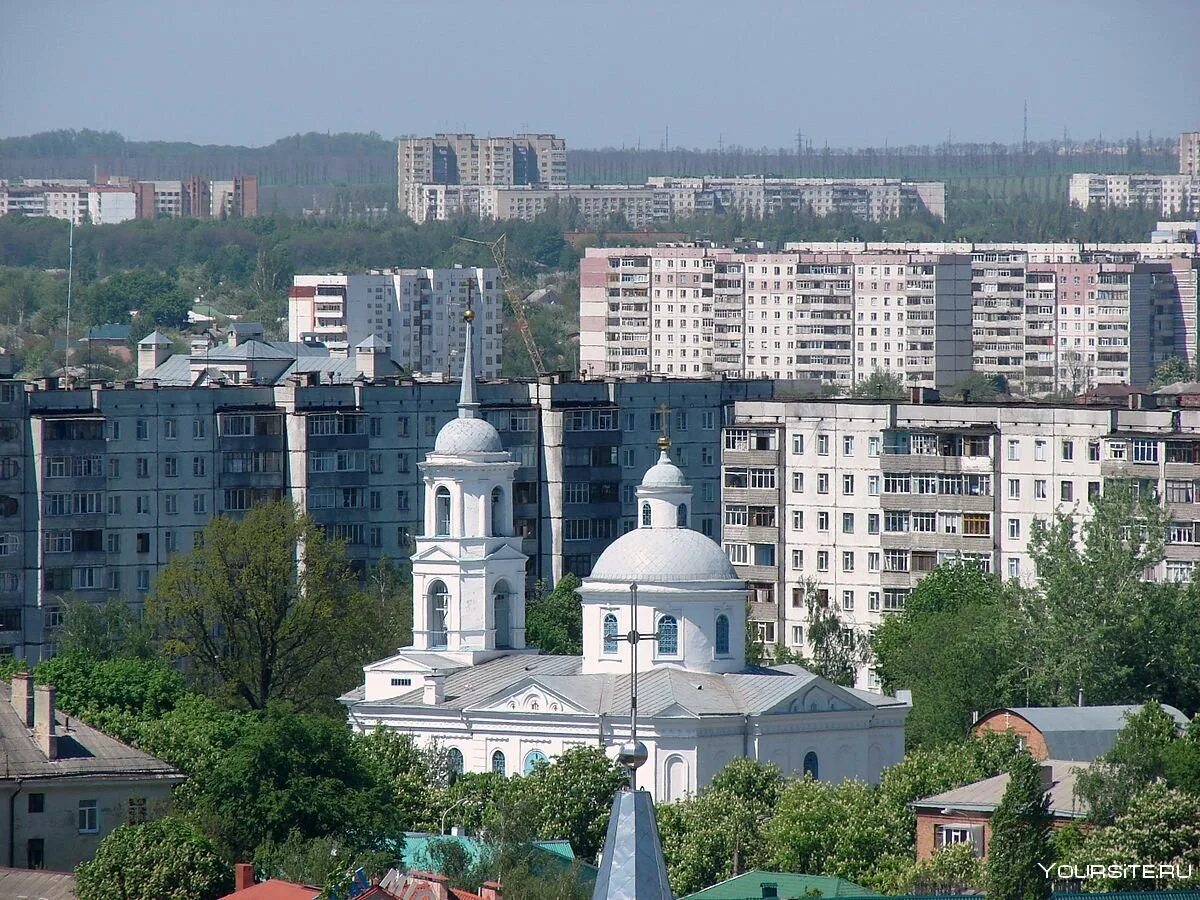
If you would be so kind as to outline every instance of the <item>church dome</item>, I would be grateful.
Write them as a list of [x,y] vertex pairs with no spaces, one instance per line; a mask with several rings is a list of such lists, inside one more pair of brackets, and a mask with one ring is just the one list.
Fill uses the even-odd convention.
[[683,472],[673,463],[664,450],[655,465],[648,469],[641,483],[641,487],[654,488],[671,488],[682,487],[686,485]]
[[624,534],[603,551],[589,575],[588,581],[658,583],[729,581],[741,582],[723,549],[709,537],[687,528],[640,528]]
[[434,452],[438,454],[451,455],[504,452],[499,432],[490,423],[481,418],[465,418],[461,417],[449,421],[439,432],[435,441]]

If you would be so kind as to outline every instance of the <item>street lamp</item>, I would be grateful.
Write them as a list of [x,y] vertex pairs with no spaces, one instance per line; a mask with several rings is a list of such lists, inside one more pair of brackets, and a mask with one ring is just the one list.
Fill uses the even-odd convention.
[[440,824],[440,834],[445,836],[446,817],[457,807],[471,803],[471,798],[467,797],[463,797],[456,801],[442,813]]

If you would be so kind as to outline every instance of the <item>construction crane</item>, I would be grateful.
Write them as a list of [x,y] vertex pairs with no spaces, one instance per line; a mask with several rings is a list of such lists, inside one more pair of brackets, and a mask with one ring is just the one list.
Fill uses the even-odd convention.
[[512,310],[517,329],[522,337],[536,376],[540,377],[547,375],[540,351],[532,335],[526,314],[523,298],[513,282],[506,261],[506,234],[502,234],[497,240],[489,242],[460,236],[459,240],[488,247],[496,264],[504,294]]

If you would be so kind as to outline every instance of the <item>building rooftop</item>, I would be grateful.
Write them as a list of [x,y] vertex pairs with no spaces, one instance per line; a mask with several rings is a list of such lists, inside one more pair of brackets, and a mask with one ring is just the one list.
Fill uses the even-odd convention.
[[[1091,761],[1111,750],[1118,733],[1124,726],[1128,717],[1140,711],[1143,705],[1116,705],[1112,706],[1034,707],[1001,709],[990,712],[984,718],[990,718],[1007,713],[1022,718],[1036,728],[1045,741],[1048,759]],[[1190,723],[1187,716],[1173,706],[1163,705],[1163,709],[1184,728]]]
[[825,876],[752,870],[681,898],[681,900],[746,900],[764,897],[763,887],[775,886],[779,900],[794,900],[808,896],[835,897],[859,897],[880,896],[875,892],[842,878]]
[[76,880],[74,874],[38,870],[7,868],[0,868],[0,897],[30,900],[76,900],[75,888]]
[[[948,809],[957,812],[993,812],[1000,803],[1011,778],[1005,773],[915,801],[910,805],[919,810],[939,810]],[[1049,812],[1057,818],[1084,818],[1087,813],[1086,806],[1074,796],[1077,772],[1087,770],[1091,764],[1079,761],[1047,759],[1040,764],[1050,767],[1052,782],[1049,791]]]
[[0,779],[33,779],[65,776],[104,777],[138,777],[182,781],[184,776],[176,769],[159,759],[125,744],[85,724],[79,720],[56,711],[57,758],[49,760],[36,743],[31,729],[26,728],[11,702],[11,684],[0,680]]

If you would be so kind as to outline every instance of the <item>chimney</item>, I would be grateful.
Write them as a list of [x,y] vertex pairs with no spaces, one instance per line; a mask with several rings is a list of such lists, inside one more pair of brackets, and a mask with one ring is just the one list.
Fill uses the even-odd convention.
[[250,863],[237,863],[234,867],[235,892],[245,890],[251,887],[255,884],[255,872],[254,865]]
[[138,377],[143,377],[151,371],[159,366],[171,356],[173,348],[172,342],[156,330],[139,341],[137,348]]
[[488,881],[481,884],[480,893],[481,900],[501,900],[502,895],[501,890],[501,884],[496,881]]
[[1077,702],[1078,707],[1084,707],[1084,694],[1082,686],[1078,687]]
[[446,677],[444,673],[431,673],[424,676],[423,695],[423,704],[428,705],[435,705],[444,702],[445,696],[445,681]]
[[32,677],[29,672],[18,672],[13,675],[11,685],[11,703],[25,728],[32,728],[34,724],[34,703]]
[[57,740],[55,716],[55,688],[51,685],[35,685],[34,690],[34,734],[37,745],[49,761],[57,758]]
[[1048,792],[1054,784],[1053,770],[1051,765],[1045,764],[1039,765],[1041,789],[1044,792]]

